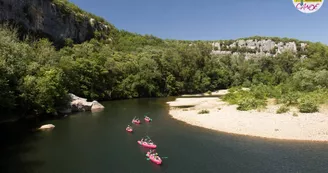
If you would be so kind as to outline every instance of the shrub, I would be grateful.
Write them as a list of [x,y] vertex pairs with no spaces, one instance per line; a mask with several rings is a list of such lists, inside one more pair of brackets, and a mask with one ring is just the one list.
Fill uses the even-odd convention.
[[212,92],[211,91],[207,91],[207,94],[212,95]]
[[246,111],[254,109],[261,108],[266,106],[265,100],[257,99],[253,97],[245,97],[247,98],[243,98],[240,102],[239,100],[237,109],[242,111]]
[[199,114],[208,114],[209,112],[209,110],[202,110],[197,113]]
[[295,117],[299,116],[298,115],[298,114],[294,112],[293,115]]
[[240,86],[235,86],[237,87],[232,87],[228,89],[229,93],[233,93],[239,91],[243,90],[242,89],[242,87]]
[[280,99],[278,101],[279,103],[283,103],[289,106],[289,105],[293,105],[298,103],[298,99],[300,98],[300,93],[298,92],[289,92],[287,93],[282,95]]
[[278,114],[285,113],[289,111],[289,107],[285,105],[283,105],[275,112]]
[[305,113],[310,113],[317,112],[318,110],[318,104],[314,99],[307,97],[303,98],[302,98],[300,102],[299,107],[300,112]]
[[222,97],[222,100],[227,102],[230,104],[238,104],[238,105],[237,109],[240,110],[245,111],[253,109],[262,108],[266,106],[266,97],[261,95],[260,93],[256,93],[249,91],[245,91],[240,89],[236,89],[238,90],[234,92],[230,92],[226,95]]

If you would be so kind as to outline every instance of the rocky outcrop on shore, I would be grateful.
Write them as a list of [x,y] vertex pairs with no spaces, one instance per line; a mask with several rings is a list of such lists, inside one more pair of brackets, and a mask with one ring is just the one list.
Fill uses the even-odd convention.
[[86,98],[79,97],[71,93],[69,95],[71,101],[70,102],[67,107],[68,108],[60,109],[58,113],[67,114],[74,112],[94,111],[98,111],[104,109],[105,107],[97,101],[95,100],[91,102],[88,102]]
[[96,101],[88,102],[87,99],[79,97],[73,94],[69,94],[72,100],[70,104],[72,109],[72,112],[89,111],[101,109],[104,109],[104,106],[100,104],[100,103]]

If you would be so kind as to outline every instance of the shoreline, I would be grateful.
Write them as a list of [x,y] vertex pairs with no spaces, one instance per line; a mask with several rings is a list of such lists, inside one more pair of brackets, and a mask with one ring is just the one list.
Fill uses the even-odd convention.
[[[197,98],[177,98],[175,101],[167,102],[170,108],[169,113],[172,118],[186,123],[191,125],[213,130],[221,132],[245,136],[269,139],[287,140],[298,141],[324,142],[328,141],[328,114],[320,112],[314,113],[301,113],[297,112],[298,116],[294,118],[292,110],[291,112],[280,114],[276,114],[276,111],[279,107],[279,105],[268,105],[266,109],[261,111],[254,110],[248,111],[240,111],[236,109],[238,105],[229,105],[218,98],[209,98],[201,97]],[[199,114],[197,113],[202,110],[208,110],[209,114]]]

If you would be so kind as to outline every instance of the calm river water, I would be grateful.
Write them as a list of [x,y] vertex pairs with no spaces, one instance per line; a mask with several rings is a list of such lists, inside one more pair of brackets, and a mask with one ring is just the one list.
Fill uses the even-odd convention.
[[[295,142],[247,137],[222,133],[191,126],[173,119],[168,114],[168,107],[165,103],[170,98],[160,99],[137,99],[107,102],[103,103],[106,108],[101,112],[95,113],[87,112],[74,114],[63,119],[48,121],[56,126],[52,131],[32,133],[18,131],[1,131],[0,173],[6,173],[97,173],[217,173],[274,173],[321,173],[328,172],[328,143],[300,142]],[[169,157],[163,160],[163,165],[159,166],[147,161],[145,155],[146,150],[135,142],[147,134],[158,146],[157,152],[162,156]],[[154,122],[148,123],[144,122],[140,125],[133,125],[136,131],[132,134],[126,132],[125,128],[134,116],[142,117],[147,111]]]

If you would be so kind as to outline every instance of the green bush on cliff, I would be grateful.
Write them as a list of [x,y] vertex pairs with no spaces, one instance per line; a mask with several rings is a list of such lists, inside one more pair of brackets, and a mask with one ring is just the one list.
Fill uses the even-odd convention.
[[104,23],[109,24],[104,18],[97,16],[91,13],[89,13],[79,8],[79,7],[72,3],[67,0],[52,0],[53,3],[57,5],[60,10],[62,14],[66,15],[75,14],[77,18],[77,19],[81,20],[81,15],[87,16],[88,18],[92,18],[99,22],[100,22]]

